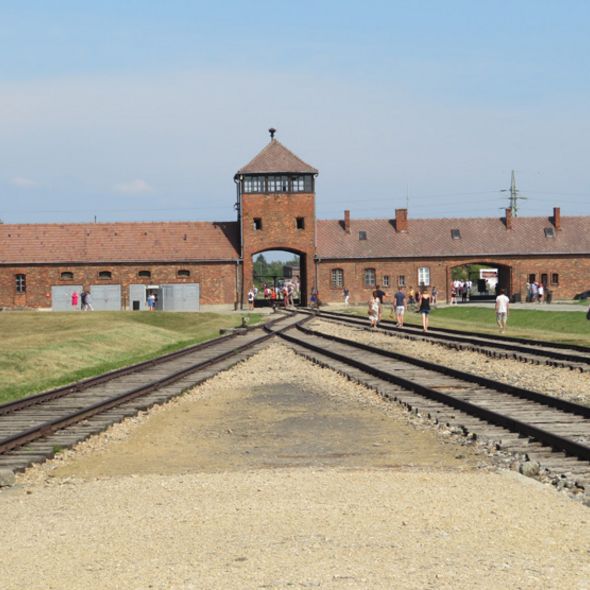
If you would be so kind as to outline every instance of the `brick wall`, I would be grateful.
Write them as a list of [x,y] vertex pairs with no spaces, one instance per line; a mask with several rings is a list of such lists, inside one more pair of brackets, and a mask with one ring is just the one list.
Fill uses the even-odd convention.
[[[128,288],[130,284],[155,284],[200,283],[200,301],[201,305],[216,304],[233,304],[236,299],[236,263],[222,262],[219,263],[178,263],[170,264],[64,265],[6,266],[0,267],[0,307],[20,307],[43,308],[51,307],[51,287],[55,285],[82,285],[86,288],[94,284],[118,284],[122,286],[122,307],[128,307]],[[16,274],[26,274],[26,293],[16,294]],[[110,280],[98,279],[99,271],[109,271],[113,274]],[[64,280],[60,278],[62,272],[73,272],[73,280]],[[190,271],[190,277],[178,277],[177,274],[181,269]],[[151,271],[151,278],[144,278],[138,276],[139,271]]]
[[[243,274],[243,302],[252,283],[253,269],[253,255],[265,250],[286,250],[301,255],[301,281],[302,287],[308,296],[314,283],[313,262],[315,251],[315,195],[310,193],[298,193],[294,194],[242,194]],[[297,218],[303,218],[304,228],[297,228]],[[260,219],[261,229],[255,229],[255,219]]]

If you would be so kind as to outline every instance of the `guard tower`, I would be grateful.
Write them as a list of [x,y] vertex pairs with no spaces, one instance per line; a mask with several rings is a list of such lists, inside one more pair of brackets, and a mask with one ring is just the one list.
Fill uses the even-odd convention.
[[315,179],[319,171],[303,161],[274,138],[276,129],[270,128],[270,141],[252,160],[238,171],[234,177],[237,188],[237,206],[241,240],[242,271],[241,292],[241,304],[245,301],[247,292],[253,281],[253,256],[261,252],[272,250],[285,250],[300,256],[301,292],[301,303],[306,304],[314,284],[315,228]]

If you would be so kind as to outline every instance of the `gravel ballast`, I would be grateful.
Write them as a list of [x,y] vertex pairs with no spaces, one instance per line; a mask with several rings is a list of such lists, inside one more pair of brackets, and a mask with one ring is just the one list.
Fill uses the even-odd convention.
[[351,337],[360,342],[420,359],[505,382],[520,387],[577,403],[590,406],[590,373],[574,371],[568,368],[553,367],[529,364],[509,359],[494,359],[478,352],[462,350],[452,350],[438,344],[358,329],[320,320],[310,323],[310,327],[327,334],[346,338]]
[[173,402],[125,422],[17,478],[17,486],[0,489],[3,548],[0,558],[0,588],[54,589],[351,588],[485,588],[590,588],[590,532],[588,508],[531,479],[495,468],[477,449],[460,446],[425,427],[418,419],[332,372],[307,363],[283,346],[275,345]]

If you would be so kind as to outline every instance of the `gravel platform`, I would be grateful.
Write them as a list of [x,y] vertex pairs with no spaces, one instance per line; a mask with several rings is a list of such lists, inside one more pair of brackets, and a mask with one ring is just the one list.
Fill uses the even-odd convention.
[[330,371],[308,364],[282,345],[273,344],[263,352],[182,397],[126,422],[17,477],[17,486],[0,490],[3,549],[0,553],[0,589],[187,589],[314,588],[421,589],[590,588],[590,513],[587,507],[533,480],[495,467],[487,456],[427,428],[418,419]]

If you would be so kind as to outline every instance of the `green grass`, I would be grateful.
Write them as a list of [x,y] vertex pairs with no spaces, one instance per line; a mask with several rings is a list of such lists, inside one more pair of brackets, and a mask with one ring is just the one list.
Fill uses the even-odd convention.
[[[511,336],[590,346],[590,321],[586,320],[585,312],[520,310],[510,310],[508,321],[508,329],[506,335]],[[473,332],[488,333],[498,333],[495,321],[495,312],[493,307],[488,308],[465,306],[452,306],[433,310],[430,315],[430,326],[435,327],[457,329]],[[404,323],[421,325],[421,315],[407,310]],[[366,306],[351,308],[353,312],[366,317]],[[389,320],[390,306],[385,307],[383,319]]]
[[[119,312],[66,313],[13,312],[0,314],[0,402],[5,402],[148,359],[216,337],[221,329],[241,325],[242,314]],[[260,314],[249,314],[249,324],[262,320]]]

